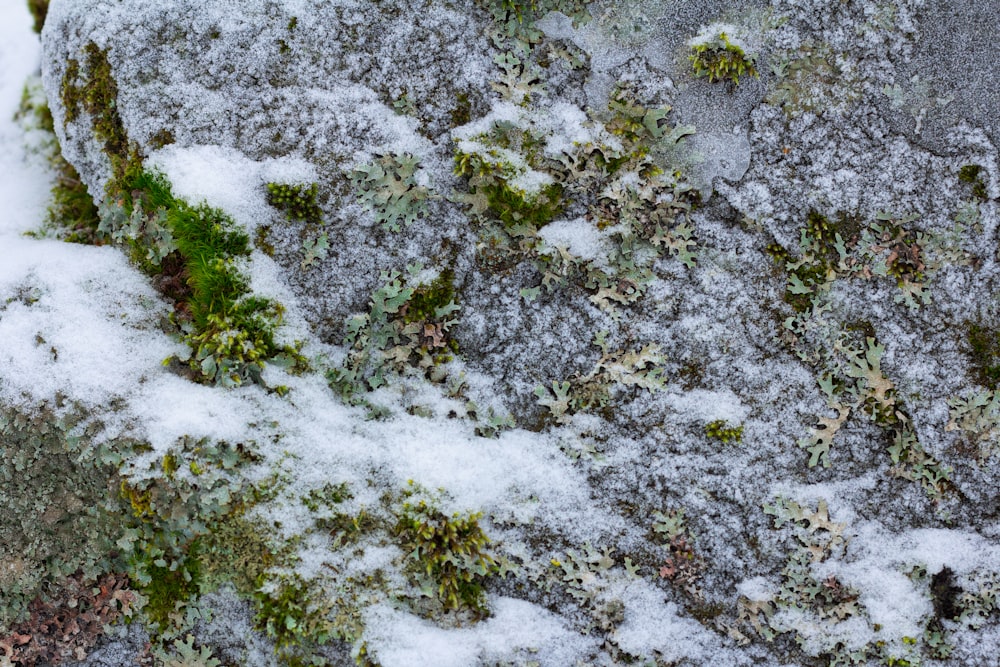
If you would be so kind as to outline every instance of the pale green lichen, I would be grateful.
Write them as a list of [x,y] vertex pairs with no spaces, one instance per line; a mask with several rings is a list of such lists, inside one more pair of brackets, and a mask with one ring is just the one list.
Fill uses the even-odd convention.
[[396,232],[427,215],[426,201],[429,195],[429,189],[417,183],[416,177],[419,161],[411,154],[404,153],[396,155],[379,155],[374,162],[358,166],[352,173],[352,180],[359,199],[368,209],[374,213],[377,221],[388,231]]

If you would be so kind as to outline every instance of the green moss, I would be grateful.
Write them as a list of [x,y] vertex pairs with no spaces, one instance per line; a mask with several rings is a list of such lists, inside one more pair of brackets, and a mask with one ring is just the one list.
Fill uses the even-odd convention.
[[63,76],[60,88],[61,98],[65,113],[64,120],[64,126],[75,121],[78,116],[80,104],[82,99],[81,91],[78,84],[80,73],[80,65],[78,59],[69,59],[65,70]]
[[415,322],[433,322],[441,319],[447,313],[454,310],[455,301],[454,274],[452,270],[444,270],[435,280],[428,284],[416,287],[407,303],[405,308],[404,321],[408,323]]
[[967,340],[970,350],[970,355],[976,381],[980,384],[992,390],[996,390],[1000,385],[1000,336],[994,331],[973,322],[966,322]]
[[150,147],[156,150],[164,147],[165,146],[174,144],[176,140],[174,134],[169,129],[163,128],[150,138]]
[[225,584],[231,584],[239,595],[252,596],[268,570],[288,565],[291,557],[289,545],[278,546],[267,537],[267,527],[257,522],[248,519],[243,511],[234,511],[212,526],[210,532],[198,538],[195,553],[199,562],[201,592],[210,592]]
[[972,186],[973,195],[984,202],[989,199],[986,183],[981,177],[982,167],[976,164],[963,165],[959,170],[958,175],[960,181]]
[[110,161],[114,178],[108,185],[109,193],[121,188],[113,181],[124,176],[130,166],[139,163],[139,156],[131,145],[118,110],[118,89],[108,57],[108,51],[100,49],[93,41],[84,47],[85,71],[81,71],[80,62],[75,59],[68,60],[61,85],[61,95],[65,113],[64,123],[68,124],[78,119],[81,108],[89,114],[95,139],[103,143],[104,152]]
[[[302,360],[295,350],[275,343],[275,333],[282,320],[283,310],[279,303],[251,295],[248,279],[237,269],[236,260],[250,253],[249,237],[222,211],[203,204],[192,206],[172,195],[169,184],[163,176],[132,165],[118,181],[123,219],[131,219],[137,210],[151,214],[160,211],[185,277],[182,302],[174,306],[180,320],[192,326],[186,340],[195,352],[189,366],[207,380],[224,385],[238,385],[247,381],[260,382],[260,373],[265,361],[284,354],[297,363]],[[134,260],[147,272],[155,274],[163,271],[163,265],[142,260],[149,251],[144,238],[130,238],[128,242]]]
[[301,499],[304,505],[312,512],[317,512],[323,509],[328,509],[345,501],[353,497],[350,492],[348,483],[344,482],[339,484],[328,483],[318,489],[312,489]]
[[84,109],[91,115],[95,137],[104,143],[104,151],[110,159],[116,176],[122,174],[126,164],[130,159],[129,141],[117,108],[118,91],[106,50],[99,49],[95,43],[89,42],[85,48],[87,75],[87,80],[83,91],[82,102]]
[[89,244],[97,243],[97,232],[100,221],[98,210],[91,195],[74,167],[59,155],[54,160],[56,171],[55,182],[51,191],[52,199],[48,212],[49,220],[68,232],[64,238],[66,241]]
[[708,77],[710,82],[726,80],[731,82],[735,85],[739,83],[740,77],[749,76],[757,77],[758,73],[754,65],[754,58],[746,53],[741,47],[731,41],[725,32],[721,32],[710,40],[692,46],[692,53],[689,57],[694,73],[696,77]]
[[33,18],[33,29],[37,34],[42,31],[48,11],[49,0],[27,0],[28,8]]
[[705,430],[706,436],[720,441],[725,444],[732,442],[738,444],[742,442],[743,429],[743,425],[731,426],[726,420],[715,420],[705,425]]
[[326,613],[329,609],[315,596],[308,583],[299,574],[288,575],[271,582],[261,579],[259,590],[254,596],[257,606],[255,621],[257,627],[273,640],[279,650],[294,649],[310,643],[324,644],[332,637],[333,624],[326,620]]
[[[477,523],[482,514],[476,513],[446,515],[425,498],[414,502],[404,502],[396,530],[419,572],[432,578],[436,585],[438,599],[446,611],[464,608],[481,613],[486,612],[483,584],[488,576],[496,573],[497,565],[487,550],[491,542]],[[409,494],[418,493],[418,489],[411,487]]]
[[291,184],[267,183],[268,203],[276,208],[285,212],[289,220],[296,220],[313,223],[321,223],[322,211],[316,201],[318,190],[318,184],[314,183],[308,186]]
[[451,124],[451,128],[459,127],[471,122],[472,116],[472,106],[468,93],[462,92],[457,94],[455,107],[450,111]]
[[146,603],[143,608],[143,613],[158,629],[163,630],[174,624],[172,617],[180,606],[197,597],[200,590],[200,565],[195,553],[197,546],[193,542],[187,557],[183,560],[181,565],[172,569],[162,560],[150,558],[144,565],[144,570],[149,578],[148,583],[138,589],[146,598]]
[[55,134],[53,117],[38,82],[37,86],[30,82],[25,87],[16,119],[28,129],[44,133],[47,137],[42,150],[46,155],[55,175],[51,193],[51,201],[48,211],[48,222],[62,232],[62,239],[72,242],[96,243],[99,218],[97,207],[75,168],[62,155],[58,139]]
[[273,257],[275,252],[275,247],[269,240],[269,236],[271,229],[271,225],[261,225],[257,227],[254,238],[254,246],[269,257]]

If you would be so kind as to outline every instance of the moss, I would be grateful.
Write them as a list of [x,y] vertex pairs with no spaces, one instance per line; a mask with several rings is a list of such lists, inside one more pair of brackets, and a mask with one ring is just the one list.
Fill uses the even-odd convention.
[[527,224],[537,229],[551,222],[562,210],[562,185],[557,183],[548,185],[537,194],[529,195],[512,187],[505,181],[499,179],[497,183],[481,185],[488,202],[489,208],[498,219],[508,226]]
[[330,508],[343,502],[353,497],[349,489],[349,485],[346,482],[338,484],[328,483],[318,489],[312,489],[301,499],[303,504],[312,512],[317,512],[324,508]]
[[284,353],[301,362],[296,350],[276,344],[275,333],[282,320],[283,310],[279,303],[251,295],[248,280],[236,267],[236,260],[250,253],[249,237],[222,211],[203,204],[192,206],[174,197],[165,178],[133,164],[118,181],[123,215],[130,218],[138,208],[145,212],[163,211],[165,225],[177,250],[155,266],[141,259],[148,251],[140,237],[128,240],[133,258],[144,270],[154,275],[169,267],[184,275],[184,289],[175,293],[185,299],[175,306],[175,313],[182,323],[190,323],[192,329],[187,338],[195,353],[189,365],[204,378],[225,385],[237,385],[247,381],[259,382],[264,361]]
[[326,643],[332,637],[333,625],[325,619],[328,609],[321,600],[317,600],[307,581],[297,574],[282,576],[275,582],[259,581],[259,590],[254,596],[257,606],[255,625],[274,641],[278,650],[295,649],[311,643],[320,644]]
[[959,180],[963,183],[971,185],[973,195],[984,202],[989,199],[986,183],[981,177],[982,167],[976,164],[969,164],[961,167],[958,173]]
[[966,333],[972,365],[976,381],[980,384],[992,390],[996,390],[1000,385],[1000,337],[995,331],[973,322],[966,322]]
[[104,152],[110,161],[114,178],[108,185],[109,193],[119,189],[114,180],[123,177],[130,166],[139,163],[137,152],[131,145],[118,110],[118,89],[108,57],[108,51],[100,49],[94,42],[89,42],[84,48],[85,72],[81,71],[79,60],[68,59],[61,86],[61,93],[65,114],[64,124],[69,124],[77,119],[81,108],[90,115],[94,137],[103,144]]
[[210,532],[198,538],[195,552],[199,565],[201,592],[210,592],[225,584],[231,584],[238,594],[249,597],[255,593],[260,582],[269,569],[288,565],[291,557],[289,545],[279,546],[268,539],[266,526],[247,518],[244,511],[240,509],[229,514],[225,518],[211,526]]
[[64,126],[75,121],[78,116],[80,104],[82,99],[81,91],[78,84],[80,73],[80,65],[78,59],[69,59],[65,70],[63,76],[60,88],[61,95],[61,99],[64,109]]
[[414,289],[411,297],[407,302],[404,315],[404,321],[408,323],[415,322],[431,322],[439,320],[441,310],[455,304],[454,272],[449,269],[443,271],[435,280],[426,285],[422,285]]
[[705,425],[705,433],[707,437],[718,440],[725,444],[732,442],[737,444],[741,443],[743,432],[743,425],[731,426],[726,420],[715,420]]
[[468,124],[472,119],[472,105],[468,93],[462,92],[457,94],[455,107],[451,110],[450,115],[451,123],[450,127],[453,129]]
[[[396,530],[404,545],[405,550],[411,554],[419,571],[432,578],[436,585],[438,600],[447,611],[465,608],[485,614],[484,580],[498,570],[495,561],[487,551],[490,541],[477,523],[482,514],[475,513],[446,515],[425,498],[414,502],[404,502]],[[412,486],[409,493],[417,493]]]
[[56,168],[56,179],[51,191],[52,199],[48,212],[49,220],[67,231],[64,240],[77,243],[98,244],[97,232],[100,221],[98,210],[90,193],[84,184],[75,168],[60,155],[54,160]]
[[174,134],[169,129],[163,128],[150,138],[150,147],[156,150],[175,143],[176,140]]
[[43,150],[54,172],[54,180],[51,192],[51,200],[48,211],[48,222],[64,232],[63,239],[70,242],[99,243],[97,236],[99,221],[98,211],[93,199],[76,170],[62,155],[58,139],[55,134],[53,117],[41,90],[34,90],[30,82],[25,88],[16,118],[28,128],[44,133],[47,137]]
[[200,565],[195,553],[197,546],[193,543],[187,556],[179,567],[173,569],[161,561],[151,558],[144,565],[144,570],[149,577],[149,582],[138,590],[147,598],[142,611],[148,620],[161,630],[168,629],[174,622],[172,618],[179,606],[197,597],[200,590]]
[[269,257],[273,257],[275,252],[275,246],[268,240],[271,229],[271,225],[261,225],[257,227],[254,238],[254,245],[262,252]]
[[312,223],[320,223],[322,218],[322,211],[316,201],[318,193],[318,184],[314,183],[310,185],[281,184],[273,182],[266,185],[268,196],[268,203],[276,208],[285,212],[289,220],[297,220]]
[[49,0],[27,0],[28,8],[33,18],[33,30],[37,33],[41,33],[44,25],[48,10]]
[[749,76],[757,77],[758,73],[754,65],[754,58],[746,53],[740,46],[732,42],[725,32],[720,32],[717,36],[705,42],[694,44],[689,59],[696,77],[708,77],[710,82],[726,80],[738,85],[740,77]]
[[110,159],[116,176],[121,175],[130,157],[129,141],[118,111],[118,91],[106,50],[99,49],[95,43],[89,42],[85,48],[87,75],[87,80],[83,91],[82,102],[84,108],[91,115],[95,137],[104,143],[104,151]]

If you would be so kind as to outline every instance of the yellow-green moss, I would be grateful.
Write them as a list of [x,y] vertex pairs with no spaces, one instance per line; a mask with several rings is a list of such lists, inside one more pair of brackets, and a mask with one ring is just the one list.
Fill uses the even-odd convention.
[[49,0],[28,0],[27,4],[34,21],[33,25],[33,29],[37,34],[42,31],[48,11]]

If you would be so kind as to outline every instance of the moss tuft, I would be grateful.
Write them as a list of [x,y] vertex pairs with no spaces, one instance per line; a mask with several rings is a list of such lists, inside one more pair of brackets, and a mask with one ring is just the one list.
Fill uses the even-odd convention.
[[970,355],[976,381],[991,390],[996,390],[1000,385],[1000,336],[994,331],[973,322],[966,322],[967,340],[970,350]]
[[757,77],[758,73],[755,67],[753,56],[747,54],[742,47],[732,41],[725,32],[719,32],[716,36],[692,44],[692,53],[689,57],[696,77],[708,77],[710,82],[726,80],[731,82],[736,86],[739,82],[740,77],[750,76]]
[[976,164],[970,164],[960,167],[958,174],[959,179],[962,183],[971,184],[973,196],[985,202],[989,198],[986,183],[981,177],[982,167]]
[[715,420],[705,425],[705,433],[707,437],[718,440],[725,444],[732,442],[738,444],[742,442],[743,429],[743,425],[731,426],[726,420]]
[[431,283],[414,288],[412,295],[405,305],[404,321],[408,323],[417,322],[436,322],[442,318],[441,311],[452,312],[455,302],[454,273],[450,270],[445,270]]
[[[476,513],[447,515],[426,499],[421,499],[415,502],[405,502],[396,528],[407,550],[411,552],[416,565],[423,574],[431,577],[436,585],[438,599],[446,610],[468,609],[480,613],[486,613],[483,584],[488,576],[497,573],[497,564],[487,550],[491,542],[477,523],[482,514]],[[407,491],[411,496],[420,489],[412,487]]]
[[43,29],[48,10],[49,0],[28,0],[27,4],[34,21],[33,28],[35,32],[40,34]]
[[297,220],[312,223],[321,223],[322,211],[316,201],[318,190],[318,186],[315,182],[310,185],[281,184],[271,182],[266,185],[269,204],[285,212],[289,220]]

